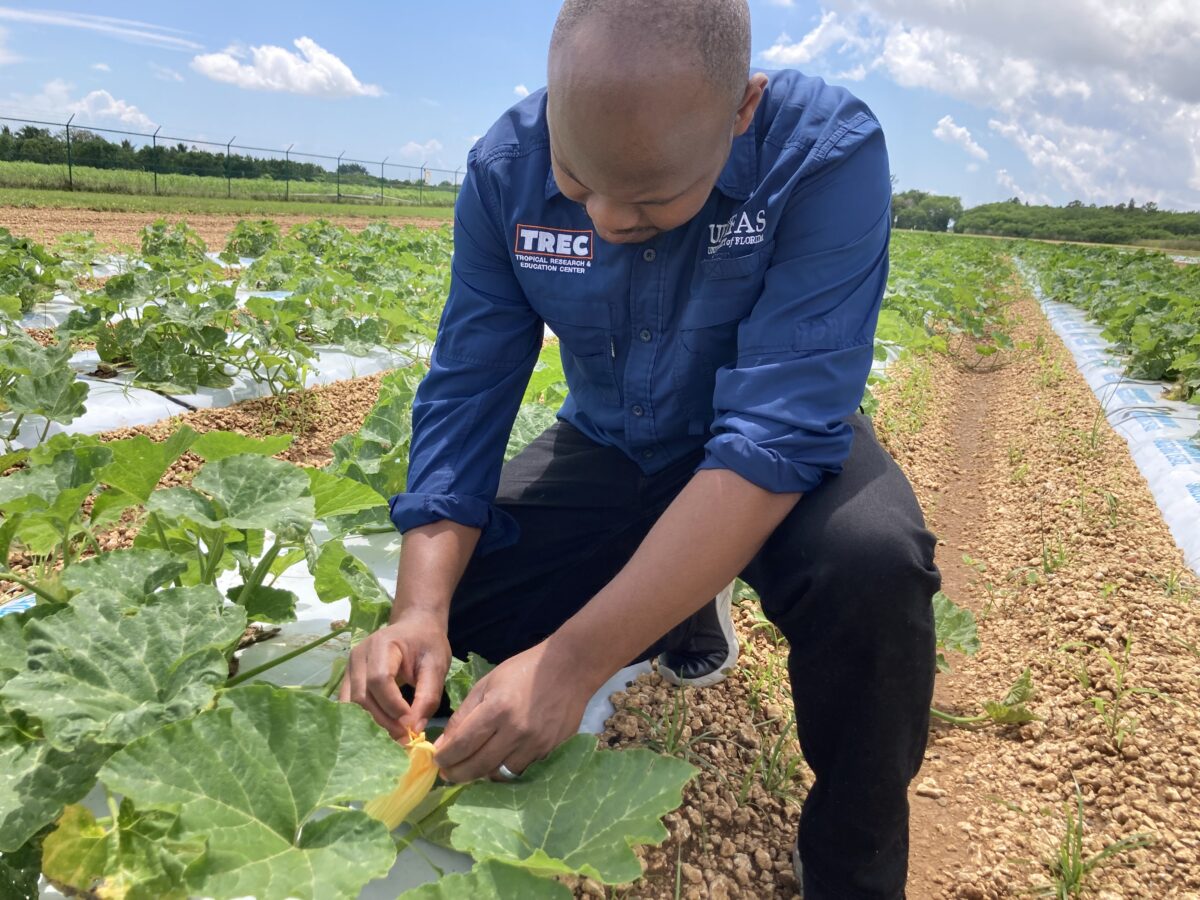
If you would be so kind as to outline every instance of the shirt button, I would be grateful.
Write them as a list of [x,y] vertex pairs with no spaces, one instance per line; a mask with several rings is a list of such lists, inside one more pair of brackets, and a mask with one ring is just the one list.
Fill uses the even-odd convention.
[[631,410],[634,416],[639,417],[643,416],[645,411],[641,405],[634,405]]
[[649,342],[652,338],[652,332],[648,329],[642,329],[639,333],[639,339],[643,342]]
[[652,248],[648,248],[644,250],[642,255],[644,260],[649,263],[654,261],[656,257],[656,250]]
[[643,450],[641,454],[644,459],[650,459],[654,457],[655,453],[653,449],[648,448]]

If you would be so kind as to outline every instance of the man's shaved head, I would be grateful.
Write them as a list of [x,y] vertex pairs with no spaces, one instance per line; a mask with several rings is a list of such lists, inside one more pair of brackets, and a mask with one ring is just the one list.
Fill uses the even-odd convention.
[[625,44],[630,53],[653,54],[661,60],[664,55],[687,58],[699,67],[715,89],[728,92],[733,103],[741,101],[750,62],[750,15],[747,0],[565,0],[556,22],[551,41],[551,57],[560,52],[570,52],[567,48],[582,26],[588,23],[598,25]]
[[767,82],[766,75],[748,76],[750,48],[749,12],[746,0],[566,0],[555,26],[548,64],[547,114],[554,177],[563,194],[585,206],[601,237],[615,243],[641,242],[679,226],[696,215],[707,200],[729,155],[733,139],[748,129]]

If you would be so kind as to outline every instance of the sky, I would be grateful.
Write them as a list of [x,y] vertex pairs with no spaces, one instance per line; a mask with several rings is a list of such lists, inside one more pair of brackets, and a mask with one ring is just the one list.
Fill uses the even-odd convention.
[[[442,0],[438,3],[209,1],[202,3],[61,1],[52,6],[0,3],[0,115],[42,118],[138,131],[239,144],[413,164],[449,170],[461,168],[473,141],[516,99],[544,84],[546,48],[558,5],[557,0]],[[967,206],[1016,197],[1035,203],[1156,203],[1165,208],[1200,210],[1200,0],[751,0],[754,69],[795,68],[845,86],[867,102],[884,125],[898,190],[917,189],[961,196]]]

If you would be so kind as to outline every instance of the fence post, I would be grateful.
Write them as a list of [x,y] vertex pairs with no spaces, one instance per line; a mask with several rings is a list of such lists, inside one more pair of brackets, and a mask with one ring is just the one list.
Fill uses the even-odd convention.
[[454,172],[453,191],[456,202],[459,190],[459,176],[460,168],[456,168]]
[[227,142],[226,149],[226,156],[225,165],[227,184],[227,199],[231,198],[231,177],[230,154],[230,149],[232,141],[236,139],[236,135]]
[[158,126],[152,136],[153,182],[154,195],[158,195],[158,163],[156,137],[162,126]]
[[73,190],[73,171],[72,150],[70,126],[76,113],[72,113],[65,126],[66,136],[66,142],[69,190]]
[[294,145],[294,143],[289,146],[285,152],[285,202],[290,199],[290,152]]
[[419,198],[418,205],[423,207],[423,189],[425,181],[425,162],[423,161],[418,173],[418,190]]
[[340,204],[341,198],[340,184],[341,168],[341,160],[345,153],[344,149],[337,158],[336,180],[337,186],[337,198],[336,202]]
[[388,157],[385,157],[380,166],[381,175],[380,176],[380,205],[383,205],[384,199],[384,187],[385,183],[384,170]]

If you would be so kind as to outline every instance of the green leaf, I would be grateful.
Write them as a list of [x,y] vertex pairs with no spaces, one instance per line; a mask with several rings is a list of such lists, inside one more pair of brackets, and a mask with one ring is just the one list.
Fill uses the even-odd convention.
[[292,898],[355,898],[365,882],[388,873],[396,853],[386,826],[358,810],[340,810],[318,819],[313,814],[337,804],[368,799],[393,788],[408,767],[408,754],[359,707],[265,685],[248,685],[223,693],[218,708],[156,730],[115,753],[99,774],[109,788],[130,798],[136,808],[178,811],[177,835],[184,840],[207,840],[206,854],[188,866],[184,876],[190,893],[219,897]]
[[72,369],[66,367],[36,378],[32,377],[18,378],[6,394],[5,401],[14,412],[41,415],[52,421],[66,424],[72,421],[84,412],[89,387],[78,379]]
[[111,490],[98,497],[91,513],[94,522],[114,521],[123,509],[136,504],[145,503],[169,467],[187,451],[196,438],[196,432],[184,425],[163,442],[155,442],[142,435],[108,443],[113,455],[111,462],[98,473],[99,482],[110,486]]
[[238,529],[257,528],[269,530],[289,541],[309,532],[314,519],[315,504],[310,492],[308,477],[300,467],[284,461],[252,455],[240,455],[207,463],[194,477],[193,486],[211,496],[220,506],[222,524]]
[[353,479],[310,468],[305,470],[309,477],[311,490],[315,503],[315,516],[320,519],[351,514],[374,508],[387,506],[387,500],[371,487]]
[[400,895],[400,900],[491,900],[571,900],[573,894],[565,885],[551,879],[539,877],[524,869],[494,861],[477,864],[469,872],[451,874],[431,883],[407,891]]
[[932,600],[934,613],[936,640],[938,651],[937,664],[939,671],[950,671],[950,667],[941,651],[954,651],[969,656],[975,655],[980,649],[975,616],[971,610],[955,605],[943,591],[937,591]]
[[326,542],[322,547],[313,571],[316,593],[323,602],[330,603],[349,598],[351,605],[350,625],[370,632],[386,622],[391,606],[391,599],[368,567],[346,549],[342,541],[334,539]]
[[186,570],[186,563],[167,550],[123,549],[97,556],[72,565],[63,572],[62,581],[67,588],[76,593],[86,592],[90,595],[118,597],[135,602],[140,602],[160,587],[167,585]]
[[289,448],[294,440],[293,435],[273,435],[262,439],[258,439],[233,432],[213,431],[202,434],[193,444],[191,450],[209,462],[214,462],[235,456],[247,454],[265,456],[273,456]]
[[642,876],[640,862],[631,848],[636,844],[659,844],[669,835],[659,818],[681,805],[683,788],[698,770],[685,762],[642,749],[597,752],[595,735],[575,735],[543,760],[530,766],[520,781],[509,783],[478,782],[466,787],[447,812],[456,825],[451,838],[454,847],[481,862],[493,859],[517,865],[541,875],[582,874],[610,884],[628,883]]
[[556,421],[556,414],[554,408],[534,403],[524,403],[519,407],[505,452],[505,461],[510,460]]
[[46,740],[27,740],[9,734],[0,739],[0,852],[9,853],[20,847],[41,829],[58,817],[64,805],[80,801],[94,786],[96,773],[113,748],[86,741],[68,752],[55,748]]
[[1033,721],[1039,718],[1025,705],[1032,698],[1033,690],[1031,669],[1027,667],[1010,688],[1005,698],[999,702],[984,702],[984,710],[996,725],[1018,725]]
[[445,681],[445,690],[449,698],[452,710],[457,710],[475,684],[496,666],[474,652],[470,652],[466,661],[453,656]]
[[290,591],[264,585],[260,585],[246,596],[245,585],[240,585],[228,590],[227,595],[230,600],[243,606],[248,620],[267,623],[279,624],[296,620],[295,609],[298,598],[296,594]]
[[10,900],[37,900],[42,895],[39,886],[42,853],[41,849],[42,839],[41,835],[36,835],[15,851],[0,853],[0,896]]
[[203,841],[183,842],[171,835],[178,818],[173,812],[158,810],[137,812],[127,800],[121,803],[116,824],[108,816],[98,821],[87,808],[75,804],[65,809],[56,829],[44,839],[43,870],[48,878],[82,892],[92,891],[97,897],[112,897],[124,900],[187,900],[187,891],[182,887],[184,866],[204,853]]
[[122,744],[161,725],[191,715],[209,703],[217,686],[228,678],[228,663],[223,650],[245,631],[245,614],[239,607],[223,607],[219,593],[209,586],[165,590],[138,608],[119,598],[106,597],[92,601],[84,594],[76,598],[72,606],[26,625],[25,635],[28,651],[27,667],[4,685],[0,693],[7,705],[41,720],[47,739],[59,749],[70,750],[86,739],[108,744]]

